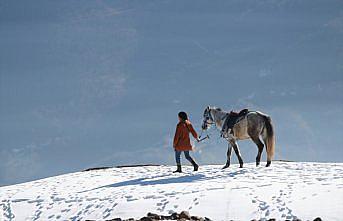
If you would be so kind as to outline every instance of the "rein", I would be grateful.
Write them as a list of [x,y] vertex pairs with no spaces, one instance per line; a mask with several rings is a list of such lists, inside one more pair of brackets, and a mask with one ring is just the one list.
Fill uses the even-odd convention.
[[[213,117],[211,113],[211,109],[209,109],[208,116],[204,122],[207,126],[210,125],[216,124]],[[200,139],[202,136],[204,130],[203,128],[199,137],[199,142],[203,141],[203,140],[211,138],[207,134],[204,138]],[[231,114],[227,113],[220,119],[223,121],[224,121],[222,128],[223,127],[225,126],[225,122],[227,118],[231,116],[229,115]],[[221,137],[225,139],[229,138],[225,136],[224,136],[222,132],[220,136]],[[212,122],[210,123],[206,120],[210,119]]]

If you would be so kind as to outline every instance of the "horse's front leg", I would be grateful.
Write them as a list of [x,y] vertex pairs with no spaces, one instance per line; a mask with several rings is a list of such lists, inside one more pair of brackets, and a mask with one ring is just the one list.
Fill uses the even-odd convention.
[[230,162],[232,149],[232,145],[229,143],[228,142],[227,157],[227,162],[226,163],[222,169],[228,168],[230,166]]
[[235,153],[237,156],[240,166],[240,168],[243,168],[243,161],[239,150],[238,145],[235,140],[234,142],[233,140],[232,144],[233,150],[234,148]]

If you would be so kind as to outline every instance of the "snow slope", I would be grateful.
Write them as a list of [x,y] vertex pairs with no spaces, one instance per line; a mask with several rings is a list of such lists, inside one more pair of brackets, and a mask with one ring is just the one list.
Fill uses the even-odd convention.
[[245,168],[240,169],[237,165],[232,165],[228,170],[221,170],[221,165],[214,165],[202,166],[198,172],[193,172],[191,167],[184,167],[184,174],[172,174],[173,166],[155,166],[124,168],[116,168],[68,174],[16,185],[0,187],[0,201],[2,210],[0,214],[0,219],[7,220],[57,220],[80,220],[91,219],[104,220],[119,217],[124,218],[144,216],[148,212],[155,212],[161,214],[167,214],[173,211],[189,210],[192,215],[206,216],[214,220],[245,220],[269,218],[275,218],[279,220],[291,219],[297,217],[303,220],[312,220],[318,216],[326,220],[343,220],[343,163],[299,163],[273,162],[272,166],[268,168],[261,166],[256,168],[253,164],[245,164]]

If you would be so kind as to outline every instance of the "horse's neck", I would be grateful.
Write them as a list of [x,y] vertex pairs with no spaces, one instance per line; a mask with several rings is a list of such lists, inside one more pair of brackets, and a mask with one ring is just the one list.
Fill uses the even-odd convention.
[[215,110],[213,113],[213,117],[217,128],[221,130],[225,120],[227,113],[223,111],[221,111]]

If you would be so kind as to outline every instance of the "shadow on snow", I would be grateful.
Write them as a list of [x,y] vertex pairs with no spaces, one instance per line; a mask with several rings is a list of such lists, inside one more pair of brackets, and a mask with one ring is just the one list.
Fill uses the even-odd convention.
[[181,183],[189,183],[209,180],[213,180],[225,177],[230,178],[247,173],[249,171],[245,169],[241,169],[239,170],[234,172],[226,173],[225,172],[221,170],[219,175],[218,172],[214,172],[208,176],[207,176],[203,174],[187,175],[183,176],[173,177],[163,178],[171,175],[169,174],[161,175],[153,177],[139,178],[120,182],[102,186],[98,187],[92,189],[79,192],[80,193],[87,192],[99,189],[106,188],[112,188],[128,186],[141,185],[139,186],[160,185],[166,184]]

